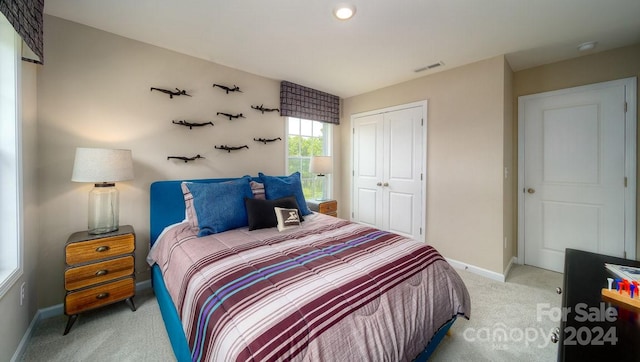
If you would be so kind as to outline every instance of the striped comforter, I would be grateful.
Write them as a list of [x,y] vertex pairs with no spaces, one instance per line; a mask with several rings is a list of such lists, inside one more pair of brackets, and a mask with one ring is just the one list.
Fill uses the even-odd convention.
[[382,360],[411,360],[420,353],[437,330],[455,315],[470,316],[469,295],[461,279],[436,250],[425,244],[394,234],[320,214],[307,216],[301,228],[279,232],[275,228],[250,231],[244,228],[200,238],[185,223],[175,226],[159,238],[150,252],[148,262],[160,265],[169,292],[181,318],[194,361],[277,360],[313,361]]

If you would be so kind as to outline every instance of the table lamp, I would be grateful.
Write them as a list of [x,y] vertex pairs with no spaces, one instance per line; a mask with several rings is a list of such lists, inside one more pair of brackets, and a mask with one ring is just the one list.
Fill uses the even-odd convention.
[[131,150],[92,148],[77,148],[75,156],[72,178],[73,182],[94,182],[94,188],[89,192],[88,234],[102,234],[117,230],[119,226],[119,193],[115,186],[115,181],[133,180],[133,167]]
[[[316,174],[319,177],[323,177],[328,174],[332,173],[333,167],[333,162],[331,156],[312,156],[310,160],[309,168],[309,172]],[[318,201],[323,201],[326,199],[318,199]]]

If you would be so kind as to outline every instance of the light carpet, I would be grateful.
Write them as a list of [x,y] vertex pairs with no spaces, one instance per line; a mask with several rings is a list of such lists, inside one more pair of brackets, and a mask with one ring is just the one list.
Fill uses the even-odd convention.
[[[469,290],[472,303],[470,320],[459,318],[436,350],[430,361],[556,361],[558,346],[549,341],[550,332],[559,325],[543,315],[538,319],[538,310],[560,307],[562,297],[555,292],[556,287],[562,286],[562,274],[527,266],[514,265],[505,283],[494,281],[463,270],[457,270]],[[135,296],[137,311],[133,313],[124,302],[81,314],[68,335],[62,335],[66,322],[65,315],[42,320],[36,327],[20,361],[175,361],[155,297],[151,290],[146,290]]]
[[552,321],[546,314],[537,312],[561,307],[561,296],[556,291],[556,287],[562,287],[563,279],[562,274],[529,266],[516,265],[511,270],[505,283],[494,281],[463,270],[457,270],[463,279],[469,291],[471,299],[471,319],[458,318],[452,327],[449,336],[445,337],[429,361],[557,361],[558,345],[550,341],[551,332],[559,326],[559,322]]

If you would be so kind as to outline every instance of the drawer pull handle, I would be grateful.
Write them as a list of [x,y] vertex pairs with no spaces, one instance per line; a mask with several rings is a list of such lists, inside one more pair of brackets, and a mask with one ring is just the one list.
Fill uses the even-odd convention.
[[109,246],[101,246],[97,248],[96,247],[96,252],[104,252],[109,250],[110,249]]
[[104,292],[106,293],[101,293],[96,296],[96,299],[104,299],[108,297],[109,297],[109,293]]
[[95,276],[104,276],[104,275],[108,274],[108,270],[104,270],[104,269],[102,270],[98,270],[95,274]]

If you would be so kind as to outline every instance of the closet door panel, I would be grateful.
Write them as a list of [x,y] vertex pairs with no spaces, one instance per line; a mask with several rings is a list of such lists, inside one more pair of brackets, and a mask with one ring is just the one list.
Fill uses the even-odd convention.
[[353,144],[354,170],[354,208],[352,217],[354,221],[381,228],[382,222],[382,189],[381,185],[383,176],[383,115],[377,114],[356,119],[354,123],[354,140]]
[[391,181],[392,180],[397,181],[412,180],[414,177],[414,161],[415,155],[413,154],[414,144],[412,135],[414,131],[413,128],[412,119],[408,117],[403,117],[403,111],[398,111],[402,114],[390,113],[385,118],[385,132],[388,136],[388,140],[384,154],[388,156],[385,163],[385,180]]
[[388,223],[389,225],[387,229],[392,232],[411,237],[413,237],[414,215],[413,209],[415,204],[420,202],[412,194],[393,192],[393,191],[388,192],[389,204],[389,210],[402,210],[402,212],[390,212],[388,216]]
[[420,233],[420,228],[422,224],[421,202],[422,192],[421,181],[422,165],[422,107],[415,107],[386,113],[384,117],[384,124],[385,144],[384,148],[383,217],[383,228],[410,237],[417,237]]
[[370,226],[379,227],[378,220],[381,218],[377,212],[378,207],[376,205],[381,204],[381,200],[379,196],[380,193],[376,190],[360,188],[358,191],[358,195],[357,200],[358,200],[357,209],[359,210],[358,215],[359,217],[358,222],[370,225]]

